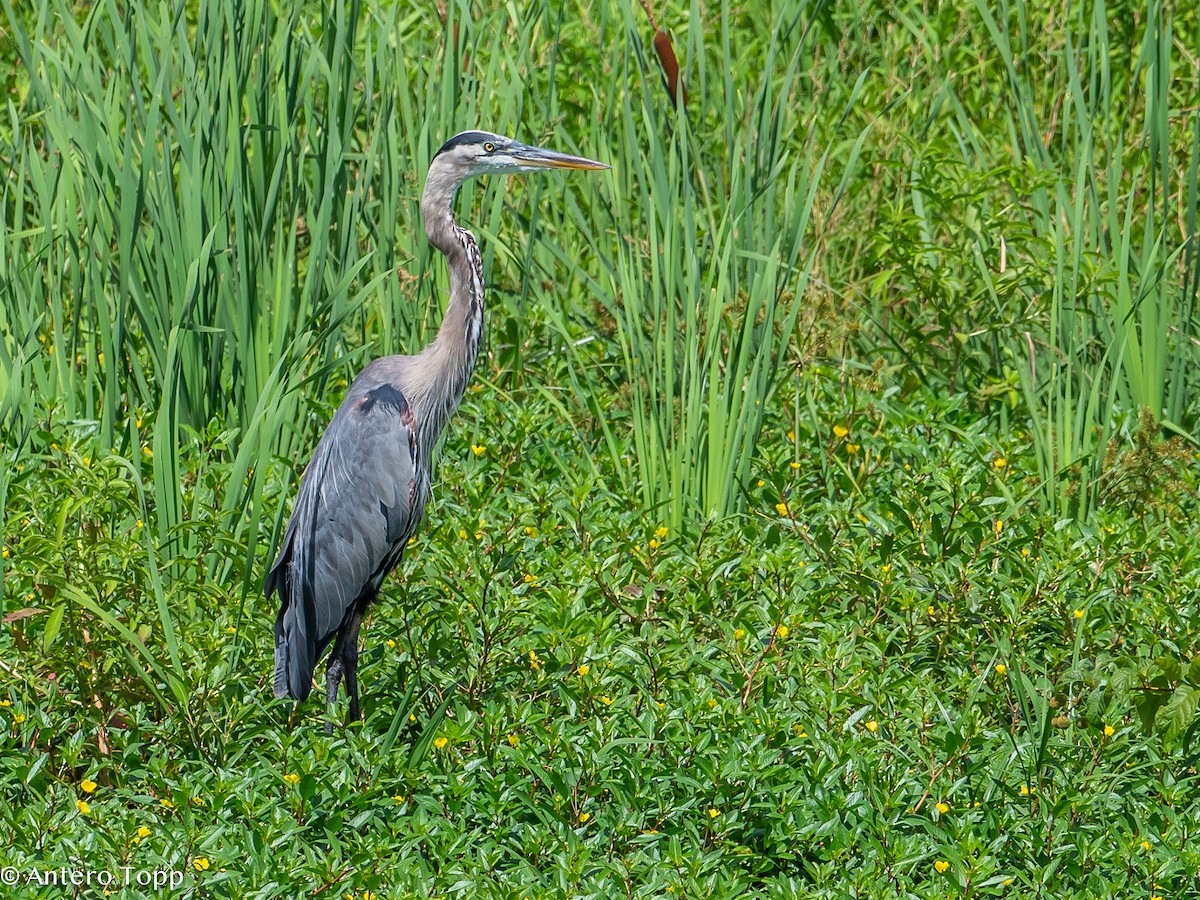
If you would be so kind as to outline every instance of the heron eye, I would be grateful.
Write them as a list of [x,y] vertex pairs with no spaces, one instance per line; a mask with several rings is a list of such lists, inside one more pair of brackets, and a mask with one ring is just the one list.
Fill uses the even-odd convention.
[[496,148],[494,144],[490,142],[484,142],[483,148],[486,152],[490,153],[494,152]]

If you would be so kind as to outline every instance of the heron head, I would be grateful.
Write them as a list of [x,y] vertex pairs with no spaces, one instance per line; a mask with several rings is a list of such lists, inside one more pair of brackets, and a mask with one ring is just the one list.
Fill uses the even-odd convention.
[[465,131],[449,139],[435,155],[435,160],[448,166],[464,178],[482,174],[500,174],[539,171],[549,169],[601,170],[611,168],[605,164],[585,158],[524,144],[507,137],[480,131]]

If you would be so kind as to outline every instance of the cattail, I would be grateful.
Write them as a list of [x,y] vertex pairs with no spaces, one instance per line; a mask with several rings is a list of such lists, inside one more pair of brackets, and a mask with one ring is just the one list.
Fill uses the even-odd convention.
[[648,0],[641,0],[641,4],[649,19],[651,27],[655,29],[653,44],[666,80],[669,94],[673,105],[677,105],[681,100],[685,107],[687,103],[687,90],[680,77],[679,66],[669,35],[659,28]]
[[686,88],[682,83],[680,76],[678,62],[669,36],[661,30],[656,32],[653,40],[653,44],[666,79],[668,91],[673,104],[681,101],[686,107],[688,99]]

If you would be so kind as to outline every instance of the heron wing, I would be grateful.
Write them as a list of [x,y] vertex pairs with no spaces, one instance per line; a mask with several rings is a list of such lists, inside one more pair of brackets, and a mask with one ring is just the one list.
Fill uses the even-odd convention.
[[419,522],[422,505],[418,496],[419,450],[416,422],[406,397],[396,384],[382,383],[372,386],[354,386],[323,435],[304,474],[280,553],[265,583],[266,595],[278,590],[281,601],[276,627],[274,694],[302,700],[310,693],[313,671],[321,655],[364,592],[373,594],[386,574],[399,562],[405,545]]

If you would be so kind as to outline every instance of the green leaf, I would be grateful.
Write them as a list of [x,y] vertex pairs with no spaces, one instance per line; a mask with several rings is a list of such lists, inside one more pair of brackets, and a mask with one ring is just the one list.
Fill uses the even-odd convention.
[[51,611],[47,619],[43,637],[43,650],[48,652],[52,647],[59,633],[65,612],[66,608],[66,604],[60,604]]
[[1159,709],[1155,722],[1156,730],[1161,733],[1165,740],[1169,743],[1173,742],[1190,727],[1195,720],[1200,706],[1200,691],[1187,685],[1182,685],[1174,691],[1169,700]]

